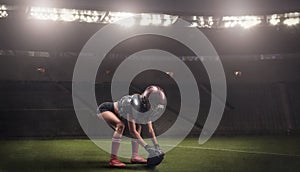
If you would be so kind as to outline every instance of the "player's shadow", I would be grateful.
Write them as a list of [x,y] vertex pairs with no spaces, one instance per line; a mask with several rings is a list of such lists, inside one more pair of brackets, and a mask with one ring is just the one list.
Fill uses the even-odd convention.
[[53,171],[69,170],[72,171],[93,171],[97,170],[110,171],[111,169],[118,170],[123,170],[144,171],[148,171],[159,172],[158,170],[154,168],[148,167],[146,165],[140,164],[130,164],[129,162],[125,168],[113,168],[108,166],[108,162],[106,161],[92,160],[72,160],[52,159],[50,160],[42,160],[37,163],[36,161],[20,161],[8,163],[3,166],[0,167],[0,172],[1,170],[8,171],[42,171],[45,169],[50,172]]
[[159,172],[158,168],[157,170],[156,167],[150,167],[146,165],[142,164],[136,164],[126,163],[127,166],[124,168],[117,168],[109,167],[107,163],[107,161],[104,167],[101,168],[110,169],[119,169],[120,171],[122,170],[126,170],[141,171],[143,170],[144,171]]
[[0,167],[0,172],[1,170],[8,171],[44,171],[44,169],[47,169],[47,171],[59,171],[63,170],[82,171],[86,171],[98,169],[103,169],[105,165],[103,164],[107,164],[107,162],[97,161],[90,161],[72,160],[51,159],[47,160],[25,160],[19,161],[9,162],[4,165]]

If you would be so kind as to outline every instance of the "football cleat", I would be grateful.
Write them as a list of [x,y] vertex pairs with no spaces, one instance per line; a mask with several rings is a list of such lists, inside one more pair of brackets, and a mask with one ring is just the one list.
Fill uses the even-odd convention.
[[146,164],[147,162],[147,160],[139,156],[134,156],[136,157],[131,158],[131,160],[130,160],[132,164]]
[[126,167],[126,164],[121,162],[117,159],[111,159],[109,163],[110,168],[111,167],[115,167],[122,168]]

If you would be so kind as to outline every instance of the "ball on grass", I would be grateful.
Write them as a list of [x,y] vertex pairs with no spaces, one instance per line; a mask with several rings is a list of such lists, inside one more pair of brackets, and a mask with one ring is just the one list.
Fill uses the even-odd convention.
[[149,156],[147,159],[147,166],[152,167],[154,167],[158,165],[162,162],[164,158],[164,154],[159,154],[161,155],[153,156]]

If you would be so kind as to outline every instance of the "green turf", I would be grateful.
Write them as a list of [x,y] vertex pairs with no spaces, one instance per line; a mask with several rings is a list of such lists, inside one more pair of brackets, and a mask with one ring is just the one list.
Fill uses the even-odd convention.
[[[278,137],[261,137],[249,136],[247,137],[215,137],[211,139],[204,145],[199,145],[196,138],[189,138],[182,142],[178,147],[167,153],[165,159],[159,166],[154,169],[150,169],[142,165],[136,165],[128,164],[126,169],[110,169],[107,165],[109,154],[102,151],[89,140],[32,140],[10,141],[0,141],[0,171],[73,171],[97,172],[104,171],[157,171],[161,172],[166,171],[178,171],[182,172],[189,171],[198,171],[202,172],[211,171],[252,171],[281,171],[285,172],[290,171],[300,171],[300,137],[290,137],[286,136]],[[129,162],[127,158],[122,161]]]

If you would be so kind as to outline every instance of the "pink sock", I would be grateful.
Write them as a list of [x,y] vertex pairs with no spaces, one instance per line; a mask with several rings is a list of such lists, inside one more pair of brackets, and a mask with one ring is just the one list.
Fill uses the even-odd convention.
[[136,139],[132,139],[131,141],[132,145],[132,157],[134,157],[138,156],[138,152],[139,144],[137,140]]
[[112,144],[111,155],[111,159],[117,159],[117,156],[120,145],[121,139],[119,138],[112,138]]

